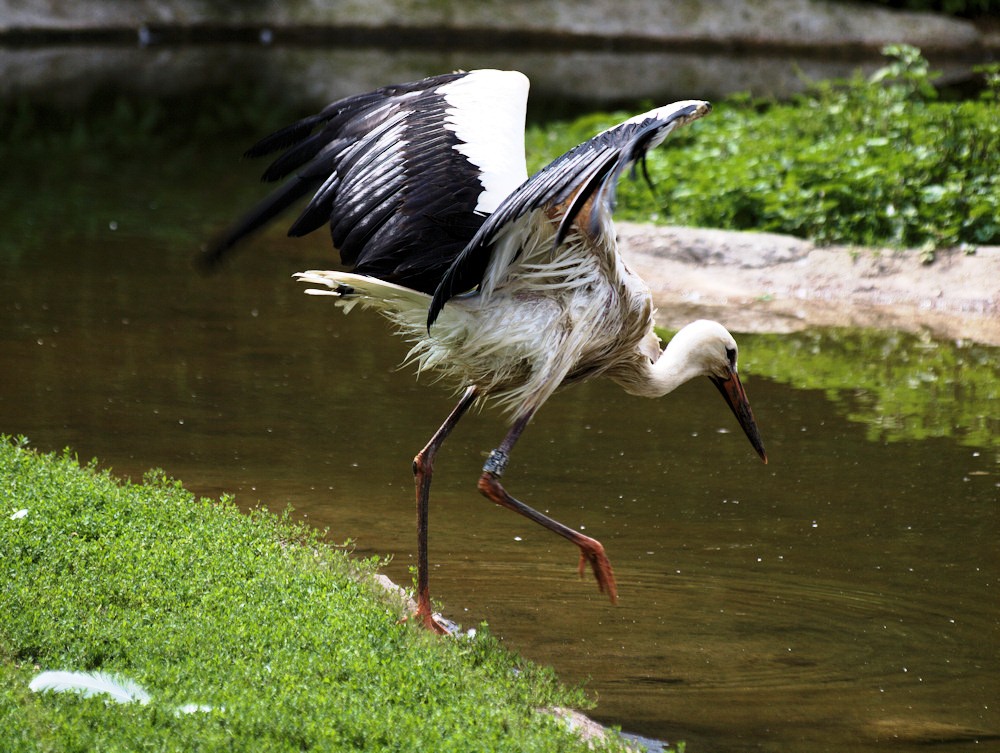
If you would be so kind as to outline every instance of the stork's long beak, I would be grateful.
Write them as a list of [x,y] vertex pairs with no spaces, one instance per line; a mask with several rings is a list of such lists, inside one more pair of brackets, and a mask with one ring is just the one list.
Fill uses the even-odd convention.
[[750,442],[764,463],[767,463],[766,453],[746,394],[737,372],[732,368],[727,377],[709,377],[719,390],[736,417]]

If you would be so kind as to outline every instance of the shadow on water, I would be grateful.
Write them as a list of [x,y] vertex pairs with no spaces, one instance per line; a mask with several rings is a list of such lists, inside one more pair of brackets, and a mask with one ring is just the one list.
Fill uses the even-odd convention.
[[[505,431],[492,409],[466,418],[443,449],[435,479],[431,528],[432,583],[446,613],[470,627],[485,619],[513,650],[555,667],[564,680],[584,683],[598,698],[597,718],[649,736],[688,741],[689,750],[869,750],[888,740],[909,751],[931,742],[954,751],[1000,733],[996,545],[1000,488],[1000,373],[997,349],[876,332],[822,331],[794,335],[741,337],[743,368],[771,462],[761,466],[707,380],[657,402],[631,398],[608,383],[590,383],[559,394],[541,411],[518,447],[506,480],[513,493],[603,541],[616,568],[622,603],[615,609],[575,573],[576,553],[561,541],[481,499],[473,487],[484,457]],[[397,367],[406,350],[376,317],[356,312],[347,319],[325,301],[307,298],[289,275],[330,261],[323,234],[296,242],[268,233],[216,277],[201,278],[189,267],[193,249],[257,196],[256,166],[234,159],[251,134],[177,138],[157,134],[88,134],[84,124],[7,149],[0,207],[5,233],[0,253],[0,432],[25,435],[42,451],[68,447],[132,477],[159,466],[200,494],[235,493],[240,504],[293,508],[338,541],[351,538],[359,553],[391,556],[388,575],[407,584],[414,543],[410,459],[451,407],[451,395]],[[120,113],[121,127],[136,129],[136,114]]]

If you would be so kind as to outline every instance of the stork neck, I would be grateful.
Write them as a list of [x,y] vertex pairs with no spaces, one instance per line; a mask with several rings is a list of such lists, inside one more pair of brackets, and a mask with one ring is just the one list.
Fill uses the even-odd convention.
[[656,357],[659,343],[652,331],[638,349],[645,356],[635,363],[637,367],[619,381],[626,390],[633,394],[650,397],[659,397],[671,392],[684,383],[698,376],[710,376],[714,374],[728,374],[730,370],[735,370],[736,344],[731,335],[718,322],[699,320],[687,325],[677,332],[662,352]]
[[656,362],[650,365],[648,376],[651,396],[656,397],[664,396],[701,373],[697,367],[692,361],[689,354],[678,348],[672,348],[668,345]]
[[672,348],[668,345],[655,362],[643,358],[644,368],[626,378],[621,378],[617,380],[626,391],[637,396],[653,398],[663,397],[702,372],[693,364],[689,355],[681,348]]

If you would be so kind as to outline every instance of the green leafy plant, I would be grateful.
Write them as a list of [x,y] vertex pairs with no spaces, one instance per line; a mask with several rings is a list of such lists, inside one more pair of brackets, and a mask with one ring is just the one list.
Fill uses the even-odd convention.
[[[648,166],[657,189],[652,192],[638,182],[622,184],[619,216],[631,220],[787,233],[822,243],[921,248],[929,259],[937,247],[1000,243],[1000,104],[995,95],[958,103],[938,101],[933,84],[936,75],[916,48],[895,44],[885,49],[889,63],[868,78],[859,74],[847,81],[816,82],[808,93],[786,103],[739,97],[727,99],[707,118],[682,131],[649,156]],[[585,117],[569,125],[564,136],[551,136],[555,128],[532,128],[528,150],[539,167],[570,146],[626,116],[618,113]]]

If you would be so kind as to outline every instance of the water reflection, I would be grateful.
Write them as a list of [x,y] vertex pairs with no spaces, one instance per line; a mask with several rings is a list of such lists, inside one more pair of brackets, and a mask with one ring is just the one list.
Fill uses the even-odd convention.
[[[563,679],[586,683],[599,700],[597,716],[633,731],[689,743],[689,750],[867,750],[890,738],[903,751],[932,740],[947,750],[1000,732],[997,707],[998,567],[997,349],[920,341],[879,333],[817,332],[798,335],[741,337],[746,383],[769,450],[770,466],[761,466],[707,380],[657,402],[630,398],[608,383],[585,384],[550,400],[519,444],[506,480],[513,494],[602,540],[615,566],[623,603],[613,609],[588,581],[575,578],[576,552],[563,541],[484,501],[473,489],[484,455],[505,433],[501,419],[490,410],[466,418],[444,447],[435,476],[431,539],[433,589],[450,616],[470,626],[486,619],[514,650],[556,667]],[[376,317],[357,312],[346,318],[326,301],[306,298],[289,274],[328,259],[324,237],[294,242],[269,234],[216,278],[200,278],[188,266],[196,241],[248,203],[242,186],[257,166],[232,165],[232,142],[202,142],[183,149],[82,166],[88,186],[59,194],[67,166],[44,159],[18,162],[0,190],[8,233],[0,263],[0,431],[26,434],[39,449],[71,448],[129,475],[158,465],[203,495],[234,491],[242,504],[293,507],[337,541],[352,537],[360,554],[390,555],[389,576],[408,583],[414,541],[410,459],[451,407],[452,396],[396,368],[406,350]]]
[[[869,74],[883,63],[877,56],[855,59],[799,51],[788,54],[733,52],[725,49],[632,51],[544,49],[393,49],[349,46],[344,48],[216,44],[197,47],[79,46],[0,49],[0,98],[43,92],[46,100],[75,105],[104,90],[174,95],[188,91],[192,80],[203,86],[250,87],[307,109],[391,82],[415,80],[454,69],[507,68],[526,72],[533,84],[532,108],[548,115],[648,101],[662,103],[691,97],[716,99],[742,91],[761,97],[786,97],[804,90],[810,81],[847,77],[859,69]],[[934,59],[934,68],[952,76],[967,71],[968,63]]]
[[819,330],[793,337],[744,337],[750,369],[803,389],[821,389],[846,416],[865,425],[868,439],[892,442],[950,436],[971,447],[1000,447],[1000,389],[996,349],[968,341],[938,342],[927,336],[891,331],[856,331]]

